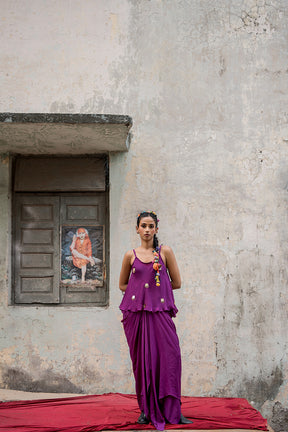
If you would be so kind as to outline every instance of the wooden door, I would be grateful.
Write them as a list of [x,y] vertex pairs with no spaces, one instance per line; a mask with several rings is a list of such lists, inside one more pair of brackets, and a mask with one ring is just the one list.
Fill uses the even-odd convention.
[[[81,304],[85,303],[90,304],[107,305],[107,273],[106,269],[107,255],[107,234],[105,229],[106,215],[106,198],[105,194],[97,193],[93,195],[89,195],[61,196],[60,216],[61,246],[61,302],[73,304]],[[91,251],[92,263],[86,260],[74,258],[71,249],[73,238],[77,236],[78,229],[86,232],[85,239],[91,243]],[[84,281],[80,280],[83,275],[82,264],[86,267]],[[86,252],[81,251],[84,257]]]
[[15,234],[13,247],[14,251],[14,287],[15,303],[58,303],[60,298],[59,283],[59,197],[18,194],[15,206],[14,230]]
[[[106,227],[107,216],[106,193],[84,194],[21,194],[17,193],[14,197],[14,242],[13,246],[14,262],[13,274],[14,278],[14,300],[16,304],[29,304],[33,303],[46,304],[81,304],[105,306],[107,304],[108,296],[107,286],[108,234]],[[73,238],[77,239],[77,234],[79,230],[85,231],[87,239],[83,244],[90,242],[90,255],[89,260],[75,258],[72,251]],[[84,280],[82,280],[83,272],[85,266]],[[88,253],[82,250],[82,255]]]

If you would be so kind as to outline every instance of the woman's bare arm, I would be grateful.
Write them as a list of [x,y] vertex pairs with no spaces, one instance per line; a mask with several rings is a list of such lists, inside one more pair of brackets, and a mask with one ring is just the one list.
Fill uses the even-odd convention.
[[161,251],[163,254],[165,258],[165,264],[168,270],[170,276],[172,287],[172,289],[177,289],[181,288],[181,278],[180,273],[175,256],[172,250],[169,246],[162,246]]
[[122,262],[122,266],[120,274],[119,283],[119,289],[124,292],[126,291],[127,285],[128,283],[131,270],[133,255],[133,250],[129,251],[125,254]]

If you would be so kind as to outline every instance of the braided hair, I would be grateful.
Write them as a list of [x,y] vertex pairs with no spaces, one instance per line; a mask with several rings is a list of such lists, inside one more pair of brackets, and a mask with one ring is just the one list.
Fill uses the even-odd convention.
[[[156,213],[152,211],[144,211],[140,213],[139,212],[137,219],[137,227],[139,227],[141,219],[145,217],[150,217],[154,220],[156,229],[158,226],[158,219]],[[157,237],[155,233],[154,235],[153,240],[153,248],[154,250],[159,251],[159,242]]]

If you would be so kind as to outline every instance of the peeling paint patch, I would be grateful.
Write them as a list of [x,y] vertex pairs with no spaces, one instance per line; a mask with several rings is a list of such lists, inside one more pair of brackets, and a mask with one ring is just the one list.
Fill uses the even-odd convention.
[[116,36],[119,30],[118,17],[115,13],[110,13],[111,27],[111,39],[113,40]]
[[[244,8],[240,10],[236,9],[232,12],[231,19],[232,25],[234,26],[234,30],[243,30],[250,34],[256,35],[271,35],[275,30],[272,25],[271,18],[271,7],[264,2],[263,2],[256,0],[244,4]],[[280,14],[280,8],[279,11]]]
[[9,159],[9,154],[5,153],[1,153],[3,154],[0,154],[0,160],[2,164],[8,165],[9,163],[10,157]]
[[272,417],[270,421],[271,426],[275,432],[283,432],[287,431],[288,427],[288,410],[287,408],[285,409],[282,404],[278,401],[273,405]]
[[220,67],[219,71],[219,75],[221,76],[225,73],[227,68],[226,64],[226,60],[224,56],[221,55],[219,61]]

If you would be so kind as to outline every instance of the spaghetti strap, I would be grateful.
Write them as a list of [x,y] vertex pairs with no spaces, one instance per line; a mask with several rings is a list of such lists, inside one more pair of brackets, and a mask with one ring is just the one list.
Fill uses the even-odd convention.
[[161,261],[162,264],[166,267],[166,266],[161,255],[161,249],[162,245],[160,245],[159,250],[158,254],[159,252],[159,257]]
[[134,248],[133,251],[135,258],[137,258],[136,253]]

